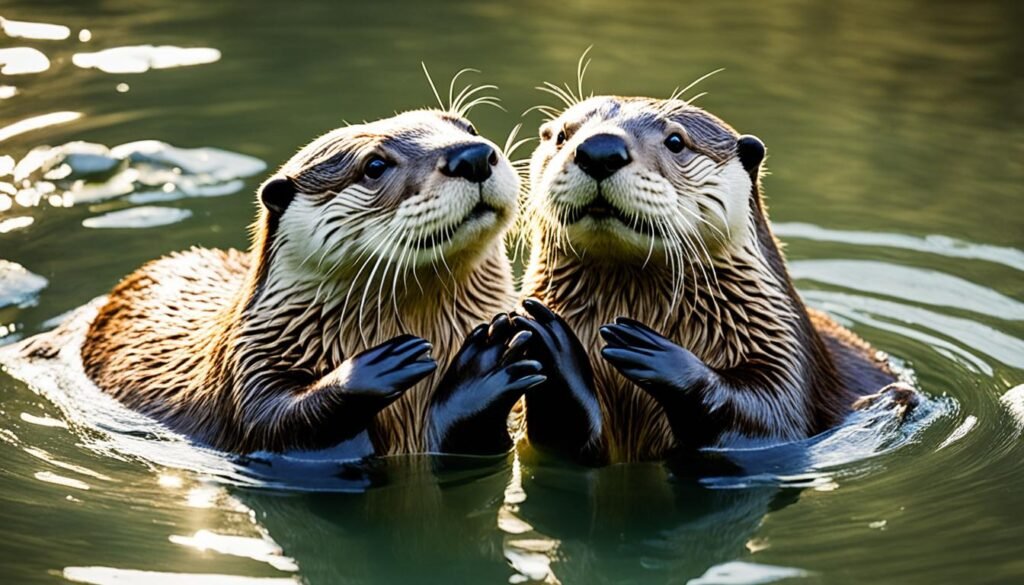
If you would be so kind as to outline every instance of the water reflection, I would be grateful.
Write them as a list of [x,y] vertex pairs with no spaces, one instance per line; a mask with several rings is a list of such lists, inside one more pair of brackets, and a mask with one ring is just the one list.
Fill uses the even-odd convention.
[[94,68],[106,73],[117,74],[128,73],[132,74],[143,73],[152,69],[164,69],[213,63],[221,59],[221,53],[215,48],[184,48],[172,46],[161,46],[143,45],[111,48],[92,53],[75,53],[72,58],[74,65],[83,68]]
[[[683,582],[704,575],[710,568],[746,555],[748,542],[753,538],[767,512],[797,502],[800,490],[770,484],[744,489],[711,489],[691,480],[673,479],[662,465],[618,465],[591,471],[569,470],[537,462],[524,465],[524,489],[529,496],[516,507],[516,515],[534,529],[530,532],[509,537],[507,544],[517,556],[537,554],[537,541],[548,542],[545,552],[552,576],[562,583],[615,583],[633,580]],[[524,551],[519,543],[531,545]]]
[[37,49],[28,47],[17,47],[13,48],[0,49],[0,74],[7,75],[21,75],[37,73],[48,70],[50,66],[50,61],[45,54]]
[[19,21],[12,20],[0,17],[0,30],[9,37],[16,38],[24,38],[42,40],[62,40],[70,37],[70,29],[66,26],[54,24],[33,22]]

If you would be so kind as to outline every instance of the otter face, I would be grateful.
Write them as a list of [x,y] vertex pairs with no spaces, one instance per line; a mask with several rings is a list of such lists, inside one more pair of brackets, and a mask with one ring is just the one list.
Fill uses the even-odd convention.
[[383,120],[340,128],[313,141],[288,161],[260,192],[270,221],[276,221],[277,247],[283,260],[293,269],[314,270],[320,275],[353,277],[361,271],[365,277],[382,264],[411,268],[477,256],[505,231],[514,216],[519,185],[518,175],[496,145],[478,135],[470,122],[456,115],[434,110],[417,110]]
[[600,257],[649,257],[656,252],[697,260],[710,259],[716,248],[730,245],[746,231],[754,186],[764,153],[763,145],[754,137],[741,137],[723,121],[681,100],[599,96],[579,102],[540,128],[540,143],[531,160],[531,196],[527,205],[528,217],[565,238],[576,253]]

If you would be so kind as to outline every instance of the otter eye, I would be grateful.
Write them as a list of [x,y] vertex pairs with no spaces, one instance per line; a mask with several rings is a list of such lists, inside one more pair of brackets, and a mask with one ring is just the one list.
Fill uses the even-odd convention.
[[389,166],[386,160],[378,156],[373,156],[366,164],[364,168],[364,175],[370,179],[377,179],[381,177]]
[[557,136],[556,139],[556,146],[560,146],[565,142],[566,138],[565,132],[564,131],[560,131]]
[[675,133],[666,138],[664,144],[669,150],[674,153],[678,153],[682,151],[685,145],[682,137],[679,133]]
[[470,135],[474,136],[478,136],[478,132],[474,125],[470,124],[467,129],[467,131]]

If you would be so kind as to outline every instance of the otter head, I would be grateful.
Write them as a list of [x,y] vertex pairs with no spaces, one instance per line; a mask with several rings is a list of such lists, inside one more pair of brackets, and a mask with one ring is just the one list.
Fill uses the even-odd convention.
[[540,229],[559,233],[558,241],[580,255],[598,259],[649,258],[656,253],[675,261],[708,261],[717,249],[737,244],[749,234],[749,219],[759,202],[756,186],[765,146],[754,136],[741,136],[721,120],[681,100],[600,96],[580,101],[540,128],[540,144],[532,157],[530,173],[532,193],[528,206],[530,221],[541,222]]
[[317,139],[299,151],[261,188],[260,198],[265,209],[262,218],[272,234],[268,239],[273,261],[292,274],[312,280],[368,278],[386,267],[394,274],[433,264],[434,268],[470,265],[499,238],[513,219],[519,184],[517,174],[496,145],[478,135],[472,124],[460,116],[436,110],[416,110],[382,120],[339,128]]

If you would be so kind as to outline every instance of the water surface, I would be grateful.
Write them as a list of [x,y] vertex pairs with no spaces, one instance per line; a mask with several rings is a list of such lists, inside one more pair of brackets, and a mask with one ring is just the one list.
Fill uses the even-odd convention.
[[[634,465],[587,471],[528,458],[476,467],[412,457],[341,468],[298,491],[266,479],[267,461],[232,462],[188,445],[92,394],[38,380],[31,385],[0,372],[0,581],[14,583],[535,582],[588,583],[1024,583],[1024,497],[1024,224],[1024,42],[1018,31],[1024,12],[1017,2],[762,3],[598,2],[454,3],[208,2],[6,0],[0,57],[0,344],[50,329],[61,315],[90,301],[146,260],[193,245],[244,247],[258,181],[309,139],[345,122],[373,119],[434,102],[419,65],[423,60],[440,83],[465,66],[483,70],[473,81],[497,83],[507,112],[480,107],[470,115],[482,133],[501,143],[525,109],[551,99],[532,88],[541,82],[574,80],[576,58],[593,43],[587,91],[663,96],[718,67],[726,70],[700,84],[700,105],[768,144],[767,200],[801,294],[897,359],[933,399],[911,424],[898,430],[879,415],[792,449],[745,452],[762,470],[739,479],[669,480],[660,465]],[[32,151],[38,157],[75,154],[74,175],[43,165],[15,181],[16,168]],[[275,470],[316,478],[314,462],[274,461]],[[522,119],[530,134],[540,116]]]

